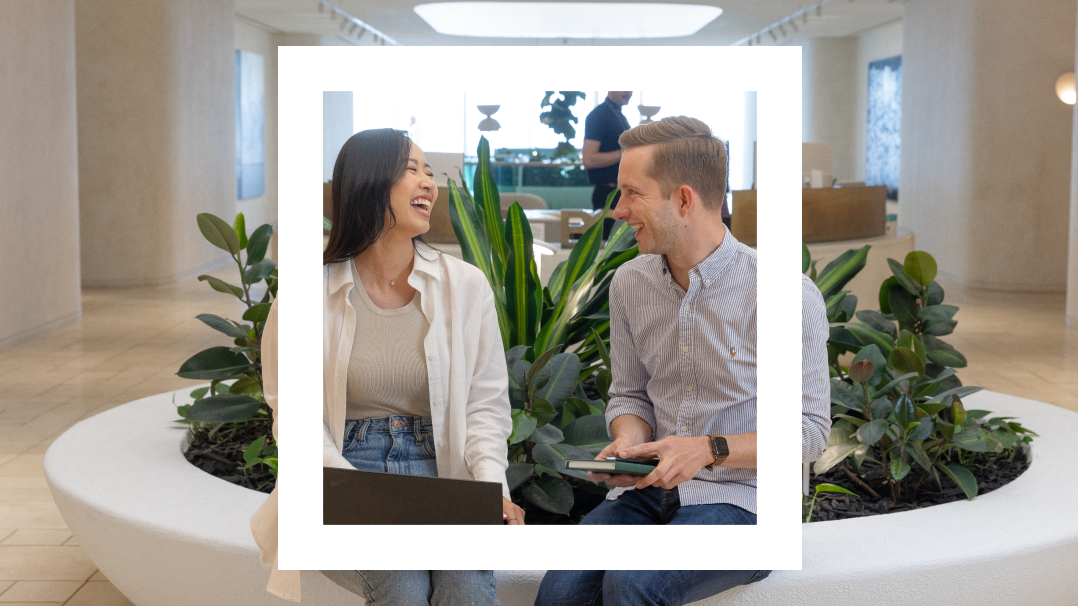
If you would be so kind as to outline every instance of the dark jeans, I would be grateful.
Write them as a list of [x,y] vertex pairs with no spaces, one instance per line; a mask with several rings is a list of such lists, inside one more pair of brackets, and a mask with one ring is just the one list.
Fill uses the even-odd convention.
[[[592,208],[595,210],[601,210],[605,207],[606,199],[610,193],[618,189],[616,185],[608,184],[597,184],[593,190],[592,201]],[[609,212],[606,219],[604,219],[603,232],[603,241],[608,239],[615,221],[611,218]],[[620,190],[615,196],[610,208],[611,213],[616,206],[620,198]]]
[[[752,583],[767,577],[770,571],[739,570],[735,571],[665,571],[548,571],[541,584],[535,606],[678,606],[706,598],[740,585]],[[581,524],[629,524],[756,525],[756,515],[733,505],[725,504],[681,506],[677,490],[665,490],[656,486],[644,489],[628,491],[613,501],[605,501],[585,517]]]

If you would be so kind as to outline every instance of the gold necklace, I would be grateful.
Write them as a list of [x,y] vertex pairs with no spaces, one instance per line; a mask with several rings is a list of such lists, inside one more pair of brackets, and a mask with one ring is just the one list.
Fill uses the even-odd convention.
[[[373,274],[383,279],[389,281],[390,286],[395,286],[396,282],[396,278],[392,279],[386,278],[375,272],[368,266],[357,258],[354,258],[356,262],[357,262]],[[403,274],[408,269],[406,268],[400,273]],[[400,274],[396,277],[399,278]]]

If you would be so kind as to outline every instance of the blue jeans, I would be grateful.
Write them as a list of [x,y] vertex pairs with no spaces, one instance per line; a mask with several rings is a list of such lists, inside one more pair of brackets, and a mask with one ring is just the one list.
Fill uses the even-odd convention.
[[[735,571],[665,571],[552,571],[545,575],[535,602],[536,606],[678,606],[713,596],[730,588],[755,582],[767,577],[770,571],[739,570]],[[642,490],[627,491],[613,501],[605,501],[585,517],[581,524],[615,524],[756,525],[756,515],[733,505],[724,504],[681,506],[677,489],[665,490],[659,487],[649,487]],[[706,557],[706,550],[701,550],[701,557]]]
[[342,455],[358,470],[424,476],[437,476],[437,469],[431,417],[424,417],[395,415],[387,418],[372,418],[346,421]]
[[368,606],[497,606],[495,581],[493,571],[321,571],[325,576],[344,588],[364,597]]
[[[493,571],[407,571],[321,571],[324,575],[339,585],[365,598],[368,605],[405,606],[421,605],[452,606],[494,606],[498,605]],[[346,421],[343,456],[358,470],[437,477],[437,469],[431,417],[392,416],[387,417]]]

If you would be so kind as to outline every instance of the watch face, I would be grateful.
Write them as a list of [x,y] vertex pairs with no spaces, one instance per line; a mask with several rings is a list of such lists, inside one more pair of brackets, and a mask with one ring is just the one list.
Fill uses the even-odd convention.
[[714,436],[711,438],[713,454],[718,458],[724,458],[729,456],[729,450],[725,437],[716,437]]

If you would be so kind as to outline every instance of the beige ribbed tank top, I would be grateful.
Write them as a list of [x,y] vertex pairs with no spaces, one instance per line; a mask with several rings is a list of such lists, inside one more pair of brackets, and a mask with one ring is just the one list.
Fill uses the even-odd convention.
[[369,298],[352,262],[348,262],[356,285],[348,296],[356,312],[356,328],[348,367],[346,391],[347,419],[378,418],[396,415],[430,416],[429,386],[423,342],[430,326],[421,309],[418,291],[410,303],[401,308],[386,310],[378,308]]

